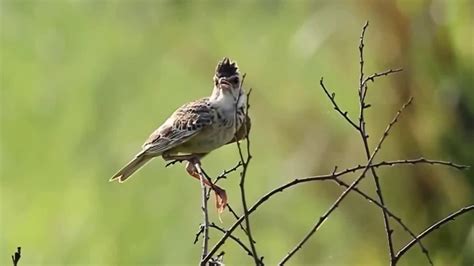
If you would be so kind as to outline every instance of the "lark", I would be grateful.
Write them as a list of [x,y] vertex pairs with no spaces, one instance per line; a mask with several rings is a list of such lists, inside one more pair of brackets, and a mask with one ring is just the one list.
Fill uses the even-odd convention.
[[[200,175],[195,165],[200,165],[201,159],[212,151],[222,146],[245,138],[250,128],[250,119],[246,114],[246,106],[247,96],[242,86],[242,78],[237,64],[228,58],[224,58],[217,65],[213,79],[213,89],[210,96],[187,103],[179,108],[159,127],[154,131],[144,143],[140,152],[126,165],[113,176],[110,181],[117,180],[121,183],[125,182],[128,178],[153,158],[161,157],[166,161],[187,161],[186,170],[192,176],[200,180]],[[219,212],[223,211],[227,203],[227,196],[225,190],[203,178],[204,183],[216,192],[216,206]]]

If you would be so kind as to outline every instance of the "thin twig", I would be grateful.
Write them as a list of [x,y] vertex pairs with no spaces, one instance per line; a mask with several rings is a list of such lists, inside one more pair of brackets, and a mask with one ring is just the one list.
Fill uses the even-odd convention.
[[[359,59],[360,67],[360,71],[359,84],[363,84],[364,68],[364,53],[363,55],[364,49],[364,43],[365,33],[369,23],[367,20],[364,26],[363,25],[362,31],[360,36],[359,49],[359,55],[360,55]],[[361,98],[365,98],[365,94],[364,96],[361,89],[363,88],[359,87],[359,97]]]
[[242,167],[242,163],[240,160],[235,166],[227,170],[224,170],[221,174],[216,177],[216,182],[215,180],[214,184],[218,182],[221,179],[225,179],[229,174],[238,170],[241,165]]
[[198,162],[194,164],[194,165],[200,177],[202,192],[202,206],[201,206],[203,214],[203,219],[204,223],[202,224],[203,230],[202,228],[203,234],[203,243],[201,261],[200,265],[205,265],[206,263],[204,260],[208,253],[209,230],[209,221],[207,203],[207,188],[204,182],[205,175],[202,170],[199,162]]
[[[366,30],[368,26],[368,20],[364,26],[360,38],[359,48],[360,62],[360,74],[359,81],[360,79],[359,90],[359,102],[360,106],[359,119],[359,124],[358,131],[359,131],[364,148],[367,160],[370,158],[370,150],[368,142],[368,136],[366,130],[366,124],[364,114],[364,110],[369,106],[365,101],[368,87],[364,78],[364,58],[363,53],[365,44],[364,43],[364,39]],[[391,228],[387,213],[381,186],[380,183],[379,178],[374,168],[370,168],[374,181],[377,195],[379,199],[380,203],[384,208],[381,209],[384,223],[384,228],[386,233],[388,249],[389,251],[390,265],[394,265],[394,252],[392,235],[393,231]],[[431,257],[426,252],[429,263],[432,265]],[[374,79],[375,75],[373,75],[372,80]]]
[[326,88],[323,81],[323,78],[320,79],[320,84],[325,93],[331,101],[332,104],[335,110],[345,118],[347,122],[348,122],[357,130],[359,130],[359,126],[357,125],[349,118],[348,113],[347,111],[342,111],[335,101],[335,96],[337,95],[333,92],[334,93],[329,93],[329,92]]
[[[232,239],[244,249],[247,253],[247,254],[253,258],[254,256],[251,250],[246,246],[245,245],[240,239],[236,237],[231,234],[229,237]],[[210,226],[212,228],[214,228],[219,231],[225,234],[228,232],[224,229],[218,226],[214,223],[211,223]],[[264,264],[260,261],[258,262],[262,265]]]
[[13,266],[17,266],[19,261],[21,257],[21,247],[17,247],[17,251],[11,256],[12,260]]
[[390,131],[393,125],[397,122],[399,117],[403,111],[407,106],[411,104],[413,98],[410,98],[408,102],[402,106],[393,119],[389,124],[384,132],[372,154],[369,159],[366,166],[361,174],[339,197],[323,215],[319,219],[307,234],[287,255],[281,260],[280,265],[286,263],[297,251],[301,249],[304,244],[310,239],[317,230],[329,216],[339,205],[342,201],[348,194],[365,176],[371,165],[373,160],[377,154]]
[[470,205],[465,207],[464,207],[457,211],[451,214],[439,221],[435,223],[426,229],[421,233],[414,239],[398,251],[398,252],[395,256],[395,261],[398,262],[398,261],[416,242],[416,240],[419,240],[423,238],[434,231],[438,229],[445,224],[451,221],[454,221],[456,217],[461,215],[467,212],[474,210],[474,205]]
[[200,235],[203,233],[204,229],[204,228],[203,224],[200,224],[199,227],[199,229],[195,235],[195,240],[194,238],[193,244],[196,244],[199,240]]
[[376,78],[382,77],[383,76],[387,76],[391,74],[397,73],[403,71],[402,67],[397,69],[391,69],[381,72],[377,72],[367,77],[363,80],[362,85],[364,86],[366,85],[368,81],[370,81],[374,82]]
[[413,159],[394,160],[390,161],[383,161],[377,164],[379,166],[392,166],[404,164],[421,164],[440,165],[449,166],[455,168],[459,170],[464,170],[470,168],[470,166],[457,164],[447,161],[437,160],[427,159],[423,157],[419,157],[421,158]]

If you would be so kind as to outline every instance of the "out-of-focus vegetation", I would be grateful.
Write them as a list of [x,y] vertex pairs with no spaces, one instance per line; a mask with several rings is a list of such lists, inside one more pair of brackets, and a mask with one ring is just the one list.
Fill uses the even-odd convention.
[[[247,178],[248,201],[252,203],[265,192],[298,176],[329,173],[336,164],[340,168],[366,162],[360,138],[333,110],[318,85],[321,75],[353,118],[357,116],[358,40],[364,20],[370,20],[366,41],[366,68],[368,73],[402,66],[405,71],[379,81],[370,87],[368,100],[373,104],[366,115],[372,147],[397,108],[412,94],[415,98],[414,105],[407,111],[381,152],[379,159],[415,158],[421,155],[474,165],[473,4],[470,0],[326,1],[24,1],[1,0],[1,95],[0,264],[9,265],[11,254],[19,244],[23,247],[22,265],[86,265],[196,264],[202,249],[192,243],[201,219],[199,182],[187,176],[182,165],[166,168],[162,160],[154,160],[124,185],[107,182],[110,176],[136,153],[144,140],[177,106],[210,93],[215,63],[225,55],[237,60],[243,72],[247,73],[246,86],[254,88],[251,102],[253,159]],[[418,166],[380,170],[386,204],[416,232],[458,208],[474,201],[473,169],[463,172],[440,167]],[[383,265],[388,261],[381,211],[353,194],[339,208],[313,239],[295,257],[291,264],[352,265]],[[277,196],[251,218],[259,252],[269,265],[275,264],[304,234],[342,190],[331,183],[317,183],[300,187]],[[469,214],[426,238],[425,242],[437,265],[473,265],[474,217]],[[204,168],[214,176],[237,161],[236,147],[230,144],[204,159]],[[233,243],[224,245],[228,265],[249,264],[253,261]],[[223,181],[231,202],[240,203],[237,173]],[[419,265],[427,262],[417,246],[401,260],[401,265]],[[399,247],[411,239],[395,223],[395,247]],[[374,195],[372,180],[367,178],[360,187]],[[233,223],[233,217],[227,213],[223,217],[225,227]],[[221,235],[212,230],[211,244]]]

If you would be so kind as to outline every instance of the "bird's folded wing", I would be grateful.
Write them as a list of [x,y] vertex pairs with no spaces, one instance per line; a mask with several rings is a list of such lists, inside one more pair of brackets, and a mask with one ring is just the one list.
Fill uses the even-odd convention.
[[213,112],[208,102],[208,98],[204,98],[184,105],[175,111],[165,123],[152,133],[143,146],[144,152],[151,154],[160,154],[166,151],[186,142],[197,134],[203,129],[212,124],[213,118]]
[[226,144],[230,144],[243,139],[246,138],[250,131],[251,127],[251,120],[247,113],[243,122],[240,127],[235,134],[235,137],[230,141]]

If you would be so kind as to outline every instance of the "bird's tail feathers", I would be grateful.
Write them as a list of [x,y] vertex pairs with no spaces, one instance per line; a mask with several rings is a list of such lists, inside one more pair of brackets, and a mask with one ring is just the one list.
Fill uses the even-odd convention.
[[144,165],[151,159],[154,158],[141,153],[140,153],[132,160],[114,175],[109,181],[113,181],[118,179],[119,183],[123,183],[124,182],[134,173],[138,170]]

